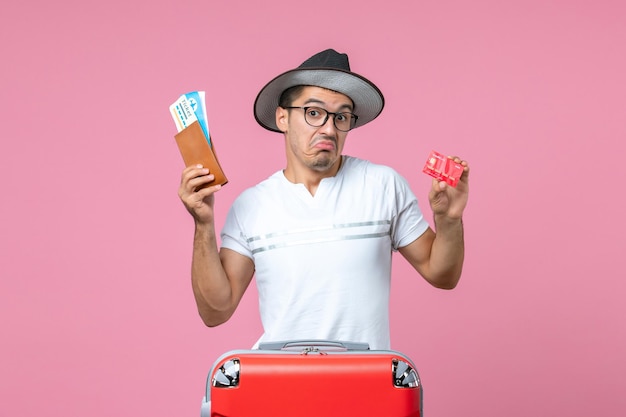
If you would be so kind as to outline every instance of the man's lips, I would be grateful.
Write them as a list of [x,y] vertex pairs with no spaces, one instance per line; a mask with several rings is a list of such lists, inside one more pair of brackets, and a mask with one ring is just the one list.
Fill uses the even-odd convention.
[[316,149],[325,150],[335,150],[336,146],[334,142],[330,141],[320,141],[316,143],[312,146]]

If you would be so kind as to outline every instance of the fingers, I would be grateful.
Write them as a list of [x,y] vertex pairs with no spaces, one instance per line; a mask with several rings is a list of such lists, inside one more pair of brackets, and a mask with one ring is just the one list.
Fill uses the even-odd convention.
[[214,175],[210,174],[208,168],[205,168],[200,165],[186,167],[183,171],[181,177],[181,188],[192,191],[200,185],[208,183],[214,179]]
[[[444,181],[440,181],[437,179],[433,179],[431,189],[429,193],[429,200],[431,208],[434,214],[439,215],[444,215],[452,219],[457,219],[462,217],[464,209],[467,203],[469,187],[469,183],[468,179],[469,173],[469,163],[457,156],[449,156],[449,158],[464,168],[458,181],[455,186],[450,185]],[[456,173],[458,176],[458,167]]]
[[[469,166],[468,162],[455,155],[448,155],[447,158],[451,159],[455,164],[459,164],[463,167],[463,171],[459,179],[459,183],[468,184]],[[437,179],[433,179],[430,193],[433,198],[438,194],[446,191],[449,187],[453,188],[458,188],[458,183],[456,187],[449,185],[446,181],[442,181]],[[466,188],[462,187],[464,189]]]
[[464,170],[462,176],[467,177],[469,176],[469,165],[467,161],[461,159],[460,157],[456,156],[449,156],[447,157],[451,159],[456,163],[457,163],[461,164],[464,168]]
[[203,167],[200,165],[185,167],[181,175],[181,181],[179,191],[179,196],[183,198],[194,193],[198,193],[198,197],[203,198],[221,189],[220,184],[208,187],[205,186],[215,179],[214,175],[210,173],[208,169]]
[[448,185],[445,181],[441,181],[437,179],[432,179],[432,183],[431,190],[428,197],[432,198],[436,197],[441,192],[445,191],[448,186]]

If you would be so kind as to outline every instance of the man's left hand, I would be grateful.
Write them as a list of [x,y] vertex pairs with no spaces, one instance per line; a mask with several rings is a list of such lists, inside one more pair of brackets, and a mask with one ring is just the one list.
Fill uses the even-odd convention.
[[462,160],[458,157],[454,156],[452,159],[463,166],[464,170],[458,182],[456,187],[452,187],[444,181],[439,181],[433,178],[432,186],[429,195],[429,200],[432,211],[435,216],[445,216],[451,219],[461,219],[468,200],[469,186],[469,167],[467,162]]

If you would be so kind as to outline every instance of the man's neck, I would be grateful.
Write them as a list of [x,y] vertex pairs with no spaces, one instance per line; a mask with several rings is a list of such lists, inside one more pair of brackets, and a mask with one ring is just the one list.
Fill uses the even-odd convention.
[[287,168],[283,172],[287,180],[295,184],[303,184],[313,197],[314,196],[322,179],[336,176],[342,164],[343,158],[341,155],[338,160],[328,169],[320,171],[307,167],[302,167],[296,168],[292,165],[288,164]]

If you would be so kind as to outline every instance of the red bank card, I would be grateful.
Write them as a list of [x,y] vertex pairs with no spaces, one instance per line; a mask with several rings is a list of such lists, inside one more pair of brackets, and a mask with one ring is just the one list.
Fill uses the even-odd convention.
[[464,169],[460,163],[456,163],[453,159],[447,157],[435,151],[431,151],[426,164],[423,169],[423,172],[435,178],[440,181],[444,181],[455,188]]

